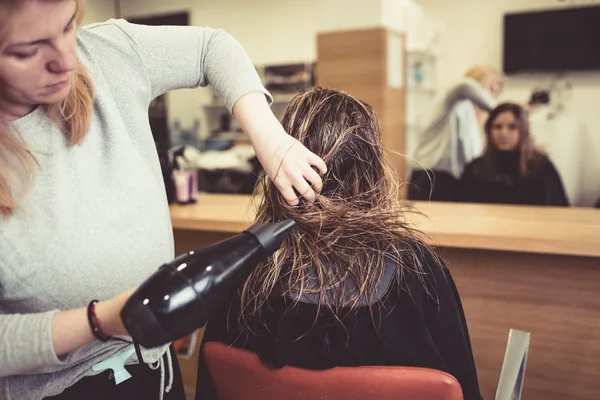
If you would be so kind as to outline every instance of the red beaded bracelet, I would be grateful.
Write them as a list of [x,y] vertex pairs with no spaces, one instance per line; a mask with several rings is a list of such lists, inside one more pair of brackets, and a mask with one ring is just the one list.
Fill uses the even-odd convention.
[[104,336],[101,331],[100,322],[96,315],[95,310],[95,305],[100,301],[96,300],[92,300],[89,304],[87,310],[88,321],[93,334],[99,340],[105,342],[112,338],[109,336]]

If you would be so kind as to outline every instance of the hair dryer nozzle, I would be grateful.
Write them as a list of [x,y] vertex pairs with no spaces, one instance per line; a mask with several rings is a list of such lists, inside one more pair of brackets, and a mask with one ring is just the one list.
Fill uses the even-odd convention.
[[132,337],[145,347],[153,347],[168,343],[192,332],[202,326],[230,300],[232,295],[259,263],[265,260],[278,250],[288,232],[296,224],[291,219],[277,223],[257,224],[252,226],[245,231],[220,242],[182,255],[163,265],[137,289],[121,311],[121,317],[125,326]]
[[278,250],[287,234],[296,224],[294,220],[289,219],[277,223],[261,224],[256,224],[252,226],[245,231],[255,236],[267,254],[269,256]]

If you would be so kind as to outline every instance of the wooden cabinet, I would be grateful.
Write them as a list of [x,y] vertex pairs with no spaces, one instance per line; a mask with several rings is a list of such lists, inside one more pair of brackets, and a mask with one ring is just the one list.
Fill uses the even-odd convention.
[[382,140],[388,152],[389,159],[401,180],[405,177],[405,89],[406,76],[405,71],[405,40],[402,34],[383,28],[368,28],[353,30],[321,33],[317,35],[317,76],[316,81],[318,85],[345,91],[372,105],[380,120]]

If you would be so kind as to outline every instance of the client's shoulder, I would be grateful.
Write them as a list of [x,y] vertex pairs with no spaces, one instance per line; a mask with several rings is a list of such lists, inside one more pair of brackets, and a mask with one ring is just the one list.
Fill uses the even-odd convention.
[[391,257],[395,256],[402,265],[408,268],[414,267],[418,270],[422,269],[422,272],[427,272],[433,270],[438,270],[445,267],[444,263],[440,256],[436,253],[432,247],[420,239],[411,239],[411,240],[404,242],[402,246],[390,252]]
[[386,260],[385,269],[389,274],[389,270],[393,268],[396,281],[402,290],[421,288],[427,291],[438,285],[440,280],[445,280],[448,272],[444,262],[434,249],[423,241],[415,239],[405,242],[402,246],[398,246],[388,252],[388,256]]

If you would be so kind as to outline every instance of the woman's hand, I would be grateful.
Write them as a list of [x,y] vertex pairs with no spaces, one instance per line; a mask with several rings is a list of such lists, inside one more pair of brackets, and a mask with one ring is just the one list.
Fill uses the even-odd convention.
[[295,205],[299,204],[298,194],[309,201],[313,201],[322,187],[321,175],[327,171],[327,167],[321,158],[310,151],[299,141],[287,134],[269,107],[264,94],[257,92],[247,94],[237,101],[234,107],[233,112],[241,127],[250,138],[254,146],[256,154],[267,174],[289,204]]
[[133,294],[135,292],[135,288],[133,288],[121,293],[110,299],[100,302],[96,306],[96,314],[100,322],[100,327],[101,333],[107,336],[130,335],[125,328],[120,315],[121,311],[125,305],[125,304]]
[[282,128],[282,133],[274,132],[270,133],[271,139],[264,142],[262,146],[256,147],[256,153],[266,172],[288,203],[292,205],[297,205],[299,201],[298,194],[309,201],[313,201],[322,187],[322,180],[319,174],[312,167],[316,167],[320,173],[326,173],[326,167],[323,161],[297,140],[285,133]]
[[[53,345],[56,355],[59,356],[69,353],[88,344],[96,339],[89,324],[87,314],[87,307],[81,307],[83,308],[60,311],[54,314],[51,322],[52,338]],[[136,289],[130,289],[121,293],[110,299],[98,302],[95,307],[96,315],[100,323],[100,329],[102,334],[106,336],[129,335],[124,326],[120,316],[121,311],[127,301]]]

